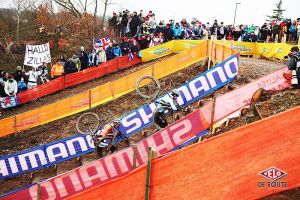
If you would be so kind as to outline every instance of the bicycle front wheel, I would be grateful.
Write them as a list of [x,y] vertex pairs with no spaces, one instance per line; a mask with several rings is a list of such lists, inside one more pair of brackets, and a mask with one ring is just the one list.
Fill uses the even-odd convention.
[[136,83],[136,88],[137,94],[144,98],[149,99],[155,99],[159,94],[161,88],[160,85],[159,81],[155,78],[149,75],[146,75],[139,78]]
[[95,134],[98,130],[100,124],[99,120],[100,120],[98,115],[97,114],[92,112],[88,112],[81,115],[78,119],[76,123],[76,128],[79,133],[87,135],[90,134]]

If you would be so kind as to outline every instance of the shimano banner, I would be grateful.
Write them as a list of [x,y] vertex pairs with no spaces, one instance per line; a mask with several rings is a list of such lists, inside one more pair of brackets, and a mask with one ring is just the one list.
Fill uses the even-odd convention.
[[[20,174],[47,167],[93,151],[94,150],[94,146],[89,136],[76,135],[76,136],[68,138],[21,152],[0,158],[0,179],[11,177]],[[177,88],[180,93],[180,97],[178,98],[178,102],[181,106],[185,106],[209,94],[231,82],[236,78],[238,71],[238,56],[234,55],[228,59],[196,77],[182,86]],[[152,118],[152,113],[157,106],[154,102],[149,105],[146,105],[122,117],[122,124],[120,128],[121,132],[129,136],[149,126],[153,123]]]

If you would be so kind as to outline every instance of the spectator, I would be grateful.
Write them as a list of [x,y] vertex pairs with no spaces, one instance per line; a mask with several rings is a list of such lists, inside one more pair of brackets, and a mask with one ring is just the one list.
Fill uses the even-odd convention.
[[95,49],[92,49],[91,52],[88,57],[89,61],[89,65],[90,67],[94,66],[98,66],[98,62],[99,58],[98,60],[98,54],[97,54]]
[[295,20],[291,25],[289,29],[290,34],[290,38],[289,41],[292,42],[296,41],[297,37],[297,29],[296,31],[297,26]]
[[127,55],[129,51],[130,47],[130,44],[127,37],[123,37],[122,39],[122,43],[120,45],[121,50],[123,55]]
[[123,13],[121,21],[121,27],[122,31],[121,32],[121,36],[125,36],[126,34],[126,30],[128,23],[128,15],[127,11],[123,11]]
[[37,81],[39,74],[39,73],[35,67],[31,67],[33,68],[28,72],[24,74],[28,76],[28,82],[27,87],[28,89],[32,89],[36,87],[37,85]]
[[164,23],[160,22],[158,27],[156,29],[155,33],[156,35],[163,34],[164,34],[165,30],[164,26],[163,28],[163,24]]
[[138,28],[140,25],[141,24],[140,19],[137,14],[137,12],[133,12],[133,15],[130,22],[131,37],[132,37],[138,34]]
[[268,30],[267,23],[264,23],[260,30],[261,34],[260,41],[266,41],[268,34]]
[[300,37],[300,18],[298,18],[297,32],[297,41],[299,41]]
[[100,64],[106,62],[107,58],[106,56],[106,52],[103,50],[102,46],[99,47],[98,56],[98,63]]
[[63,66],[64,66],[67,61],[66,60],[64,56],[62,55],[61,54],[58,62]]
[[71,59],[75,64],[76,70],[76,71],[80,71],[82,66],[81,62],[77,55],[75,54],[74,53]]
[[280,26],[279,25],[277,22],[275,22],[272,28],[272,41],[277,42],[281,42],[277,40],[280,38],[279,37]]
[[167,42],[173,40],[174,36],[174,33],[172,29],[171,28],[170,24],[167,24],[164,32],[164,41]]
[[143,26],[142,26],[145,21],[144,15],[143,14],[143,10],[140,10],[140,12],[138,16],[139,18],[139,22],[140,22],[138,27],[136,28],[138,28],[137,33],[138,36],[140,34],[143,33]]
[[57,63],[52,66],[51,71],[51,78],[54,79],[55,79],[63,75],[64,73],[64,68],[65,62],[60,62],[59,60]]
[[120,46],[119,45],[115,40],[114,43],[113,48],[114,58],[119,57],[123,56],[122,55],[122,52]]
[[180,26],[179,28],[179,23],[177,23],[176,22],[175,27],[173,30],[174,34],[174,38],[177,39],[183,39],[181,38],[182,34],[182,30]]
[[226,27],[225,27],[223,22],[221,22],[221,24],[218,30],[218,38],[217,39],[221,40],[222,38],[223,40],[227,32]]
[[139,36],[138,39],[137,39],[140,45],[140,49],[142,50],[147,48],[149,43],[149,38],[147,36],[143,35],[141,36]]
[[6,73],[5,71],[1,70],[0,71],[0,97],[5,97],[6,95],[5,96],[4,86],[7,79],[4,77]]
[[251,34],[246,37],[246,42],[256,42],[257,40],[257,38],[254,31],[252,31]]
[[80,60],[81,66],[81,70],[83,70],[87,69],[88,65],[88,61],[89,61],[87,53],[86,53],[84,48],[82,45],[80,48],[79,56],[78,56]]
[[21,92],[25,91],[26,89],[27,91],[27,85],[24,78],[23,77],[19,80],[21,81],[18,81],[17,85],[18,83],[18,93]]
[[21,66],[17,66],[15,73],[13,74],[14,80],[16,80],[18,83],[21,79],[22,78],[26,77],[24,75],[24,70],[23,72]]
[[131,46],[130,47],[130,51],[134,54],[138,54],[139,52],[139,48],[137,44],[136,40],[133,40]]
[[156,25],[155,14],[152,14],[151,18],[149,20],[150,29],[150,33],[155,33],[157,24]]
[[49,82],[48,75],[49,74],[48,71],[47,63],[45,62],[44,61],[42,67],[41,65],[41,70],[39,71],[40,79],[41,83],[43,84]]
[[64,73],[66,74],[70,74],[78,71],[78,69],[76,65],[78,65],[78,59],[80,63],[80,61],[76,55],[75,54],[70,58],[68,59],[64,66]]
[[111,43],[109,43],[108,47],[106,49],[106,55],[107,61],[114,59],[114,57],[113,44]]
[[10,75],[9,74],[8,79],[5,83],[4,88],[4,90],[7,96],[15,96],[17,94],[18,88],[17,82],[14,80],[12,75]]

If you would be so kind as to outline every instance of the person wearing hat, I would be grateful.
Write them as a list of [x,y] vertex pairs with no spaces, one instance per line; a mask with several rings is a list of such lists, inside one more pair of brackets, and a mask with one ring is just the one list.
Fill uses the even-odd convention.
[[117,43],[114,39],[113,43],[113,47],[114,57],[116,58],[117,57],[121,57],[122,56],[122,52],[120,47],[118,43],[118,41]]
[[120,45],[121,50],[123,55],[127,55],[129,51],[130,47],[130,44],[127,37],[123,37],[122,39],[122,43]]
[[15,73],[13,74],[14,80],[16,80],[18,82],[22,79],[20,78],[25,78],[24,72],[21,67],[22,66],[17,66]]
[[28,76],[28,82],[27,87],[28,89],[32,89],[36,87],[37,85],[37,81],[39,74],[39,73],[36,68],[37,67],[32,67],[32,69],[24,74]]
[[88,61],[89,61],[87,53],[85,51],[84,47],[82,46],[81,45],[80,50],[78,57],[80,60],[81,66],[81,70],[84,70],[88,68]]
[[138,34],[138,28],[140,25],[141,24],[140,19],[138,16],[136,11],[134,11],[133,13],[133,17],[132,15],[130,23],[131,37],[132,37]]
[[181,39],[182,33],[182,29],[179,25],[179,23],[176,23],[174,29],[173,30],[174,34],[174,38],[177,39]]
[[96,51],[97,50],[93,48],[90,53],[88,57],[89,61],[89,65],[90,67],[97,66],[98,66],[98,55]]
[[10,75],[9,74],[8,79],[5,83],[4,88],[4,90],[7,96],[15,96],[17,94],[18,88],[17,82],[14,80],[12,75]]
[[174,33],[170,25],[171,24],[167,24],[165,29],[164,32],[164,41],[167,42],[173,40],[174,36]]
[[114,54],[113,43],[112,45],[111,41],[106,49],[106,55],[107,61],[114,59]]
[[42,84],[49,82],[48,75],[49,74],[48,71],[48,67],[46,62],[43,62],[43,66],[42,64],[40,71],[39,69],[40,80]]

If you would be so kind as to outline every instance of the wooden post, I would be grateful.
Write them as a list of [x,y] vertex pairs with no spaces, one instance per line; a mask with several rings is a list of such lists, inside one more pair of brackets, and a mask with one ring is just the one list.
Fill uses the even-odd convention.
[[154,77],[154,63],[152,66],[152,73],[151,71],[152,75],[151,73],[152,77]]
[[132,145],[133,151],[133,169],[137,168],[136,167],[136,159],[137,145],[135,144]]
[[214,94],[213,93],[212,106],[211,118],[210,129],[210,134],[213,134],[213,130],[214,132],[213,128],[214,122],[215,109],[216,105],[215,107],[216,103],[216,98]]
[[208,71],[210,69],[210,65],[212,57],[212,45],[213,41],[211,40],[210,39],[210,43],[209,47],[210,46],[209,50],[209,54],[208,67]]
[[216,53],[217,55],[217,51],[216,44],[217,46],[215,39],[214,42],[214,64],[215,64],[217,60],[217,56]]
[[14,131],[17,132],[17,115],[15,115],[14,118]]
[[92,107],[92,91],[90,88],[89,93],[89,109],[93,108]]
[[299,35],[298,44],[300,47],[300,37]]
[[41,198],[41,189],[39,181],[37,184],[37,200],[40,200]]
[[114,94],[113,88],[112,87],[111,82],[107,82],[109,83],[109,87],[112,95],[113,97],[113,99],[115,99]]
[[146,184],[146,189],[145,200],[149,200],[150,194],[150,183],[151,169],[152,155],[153,151],[152,153],[152,147],[148,147],[148,158],[147,169]]
[[225,59],[224,45],[224,40],[222,40],[222,60],[220,61],[224,61]]
[[234,40],[231,40],[231,57],[233,54],[234,44]]

